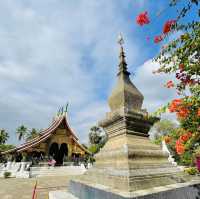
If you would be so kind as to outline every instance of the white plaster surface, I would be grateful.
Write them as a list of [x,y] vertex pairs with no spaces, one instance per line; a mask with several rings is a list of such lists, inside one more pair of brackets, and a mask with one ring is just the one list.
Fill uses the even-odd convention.
[[69,166],[51,167],[47,166],[41,167],[30,167],[31,164],[30,162],[8,162],[8,163],[0,165],[0,177],[2,177],[4,176],[4,172],[10,172],[11,174],[10,178],[11,177],[22,178],[36,177],[51,176],[61,176],[66,175],[64,176],[73,175],[80,175],[84,174],[87,170],[83,164],[79,166]]
[[168,154],[169,155],[168,160],[170,162],[174,165],[177,166],[177,164],[171,154],[164,140],[162,142],[162,150],[163,152]]

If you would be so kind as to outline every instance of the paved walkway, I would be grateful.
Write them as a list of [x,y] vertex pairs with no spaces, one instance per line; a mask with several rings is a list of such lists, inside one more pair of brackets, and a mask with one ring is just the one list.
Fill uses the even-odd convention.
[[0,199],[31,199],[33,188],[37,179],[38,183],[37,199],[47,199],[48,193],[49,191],[61,189],[67,189],[68,183],[71,178],[73,178],[73,176],[63,176],[55,177],[57,176],[54,176],[50,177],[33,178],[25,179],[18,179],[14,178],[4,179],[0,178]]

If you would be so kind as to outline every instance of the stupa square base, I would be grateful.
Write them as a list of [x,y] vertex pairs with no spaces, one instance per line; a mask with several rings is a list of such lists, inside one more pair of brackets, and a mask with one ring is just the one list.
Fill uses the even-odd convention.
[[94,184],[87,182],[88,183],[78,180],[74,180],[70,181],[69,190],[72,194],[80,199],[195,199],[200,198],[200,179],[196,179],[198,180],[193,180],[189,182],[183,183],[178,183],[164,186],[156,187],[148,189],[141,190],[130,192],[121,191],[113,189],[107,186],[104,186],[100,184]]

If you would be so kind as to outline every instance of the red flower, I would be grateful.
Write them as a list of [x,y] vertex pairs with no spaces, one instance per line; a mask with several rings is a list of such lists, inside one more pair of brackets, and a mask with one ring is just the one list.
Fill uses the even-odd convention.
[[178,110],[177,115],[180,119],[183,119],[187,117],[189,113],[189,110],[187,108],[183,107],[182,107]]
[[183,144],[183,142],[180,138],[176,141],[176,145],[175,146],[177,154],[181,155],[182,154],[185,152],[185,148]]
[[174,87],[174,83],[170,80],[170,82],[169,80],[165,86],[168,88],[170,88]]
[[197,115],[199,118],[200,116],[200,108],[198,108]]
[[176,146],[181,145],[183,144],[181,139],[178,139],[176,142]]
[[182,103],[182,99],[174,99],[169,106],[169,111],[172,112],[176,112],[181,104]]
[[137,24],[140,24],[138,25],[142,26],[146,24],[149,24],[150,21],[148,16],[148,12],[146,11],[141,13],[137,16],[136,20]]
[[163,40],[163,36],[161,35],[157,36],[155,36],[154,41],[154,43],[158,43],[162,41]]
[[176,145],[176,150],[177,154],[181,155],[185,152],[185,148],[183,144],[179,144],[181,145]]
[[163,33],[166,34],[170,32],[171,30],[172,25],[173,25],[177,22],[174,20],[168,20],[164,25],[163,29]]
[[181,137],[180,135],[180,140],[184,142],[185,142],[190,138],[188,134],[186,133],[187,134],[183,134]]

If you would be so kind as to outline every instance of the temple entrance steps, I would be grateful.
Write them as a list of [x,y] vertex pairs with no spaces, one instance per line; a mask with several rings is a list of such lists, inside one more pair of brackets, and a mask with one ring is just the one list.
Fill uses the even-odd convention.
[[35,177],[52,176],[63,176],[76,175],[80,175],[84,174],[86,170],[87,170],[83,164],[79,165],[81,166],[65,166],[51,167],[47,166],[43,167],[31,167],[30,170],[30,177]]

